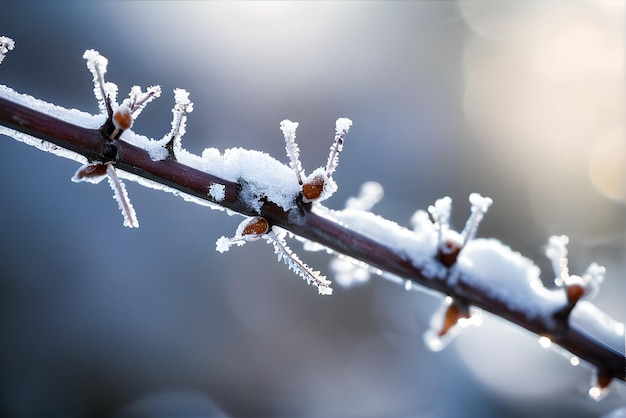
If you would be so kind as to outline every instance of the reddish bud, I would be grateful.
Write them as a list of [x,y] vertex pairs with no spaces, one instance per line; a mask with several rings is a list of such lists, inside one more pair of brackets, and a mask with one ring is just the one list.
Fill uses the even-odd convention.
[[597,378],[597,386],[602,389],[603,389],[607,388],[610,384],[614,376],[610,373],[605,371],[598,371]]
[[302,192],[305,202],[309,202],[318,199],[321,195],[324,189],[325,183],[325,177],[320,175],[313,178],[302,185]]
[[469,318],[470,316],[468,309],[462,306],[455,302],[453,302],[447,309],[445,314],[443,323],[442,328],[439,332],[438,336],[442,337],[452,328],[456,325],[459,319],[464,318]]
[[250,221],[243,229],[242,234],[243,236],[248,235],[259,236],[264,234],[268,232],[269,228],[269,225],[266,219],[262,217],[253,217]]
[[462,246],[459,242],[451,240],[445,240],[440,244],[439,249],[437,255],[438,260],[446,267],[450,267],[454,265],[461,250]]
[[572,284],[566,288],[567,297],[570,304],[574,304],[575,303],[585,294],[585,289],[579,284]]
[[133,121],[132,115],[129,107],[123,104],[117,108],[113,114],[113,122],[116,128],[120,130],[126,130],[131,128]]
[[107,173],[107,168],[105,164],[97,163],[92,163],[90,164],[86,164],[80,167],[75,173],[71,180],[74,182],[79,182],[86,181],[92,183],[97,183],[104,178]]

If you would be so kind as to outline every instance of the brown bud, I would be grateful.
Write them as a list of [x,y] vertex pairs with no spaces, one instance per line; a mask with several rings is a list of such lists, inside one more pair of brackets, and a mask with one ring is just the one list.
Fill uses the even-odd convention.
[[309,202],[318,199],[321,195],[324,189],[325,181],[324,176],[320,175],[308,181],[302,185],[302,192],[305,202]]
[[440,244],[437,255],[438,260],[446,267],[450,267],[455,264],[456,260],[462,248],[461,244],[455,241],[451,240],[445,240]]
[[116,128],[121,130],[125,130],[130,129],[133,123],[132,115],[130,110],[127,105],[122,105],[117,108],[113,114],[113,122]]
[[456,325],[459,319],[464,318],[469,318],[470,316],[468,309],[463,306],[459,305],[457,302],[453,302],[447,309],[444,317],[444,321],[441,329],[438,335],[439,337],[443,337],[448,331]]
[[99,179],[103,177],[107,174],[107,168],[105,164],[97,163],[90,163],[82,166],[78,169],[72,178],[72,182],[78,182],[85,181],[93,183],[99,182]]
[[570,304],[574,304],[575,303],[584,295],[585,291],[585,290],[581,285],[577,284],[572,284],[566,288],[567,297]]
[[269,225],[266,219],[262,217],[253,217],[250,221],[244,228],[241,235],[250,235],[259,236],[264,234],[268,232],[269,228]]
[[599,370],[597,376],[597,386],[602,389],[603,389],[607,388],[610,384],[613,378],[612,374],[608,372]]

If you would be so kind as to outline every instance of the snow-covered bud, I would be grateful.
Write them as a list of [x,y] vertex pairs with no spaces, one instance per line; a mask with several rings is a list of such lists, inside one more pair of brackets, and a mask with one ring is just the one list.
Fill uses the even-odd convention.
[[234,237],[229,238],[222,236],[216,242],[216,250],[222,253],[228,251],[231,246],[236,245],[241,246],[248,242],[257,240],[269,232],[269,224],[265,218],[259,216],[247,218],[240,223],[235,233]]
[[107,172],[106,173],[107,168],[105,164],[99,163],[91,163],[80,166],[71,179],[71,181],[76,183],[81,182],[87,182],[91,183],[96,184],[103,180],[106,176]]
[[133,123],[133,119],[130,108],[125,104],[121,104],[114,112],[112,118],[113,123],[116,129],[122,131],[126,130],[131,128]]
[[303,201],[306,203],[316,200],[321,196],[324,190],[325,182],[325,177],[321,175],[318,175],[309,180],[302,185],[302,189]]
[[451,267],[455,264],[457,259],[460,252],[463,247],[463,243],[459,239],[455,239],[458,234],[457,233],[453,234],[450,234],[444,239],[439,244],[437,255],[437,259],[446,267]]
[[[253,217],[241,223],[238,229],[237,233],[239,233],[243,236],[248,236],[259,237],[268,232],[269,228],[269,225],[266,219],[262,217]],[[241,229],[241,231],[238,230]]]

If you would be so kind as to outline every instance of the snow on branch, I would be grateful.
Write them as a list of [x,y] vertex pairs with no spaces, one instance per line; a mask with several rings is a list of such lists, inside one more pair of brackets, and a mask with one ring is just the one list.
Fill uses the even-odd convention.
[[13,50],[15,46],[15,42],[11,38],[4,36],[0,36],[0,62],[1,64],[5,57],[8,52],[9,51]]
[[[0,86],[0,133],[82,164],[71,180],[98,183],[107,177],[128,227],[138,227],[138,220],[121,178],[133,180],[148,187],[175,193],[188,200],[215,208],[237,212],[245,217],[231,238],[220,237],[215,244],[218,252],[253,241],[264,240],[272,245],[279,260],[325,295],[331,294],[330,281],[302,261],[287,244],[286,238],[293,235],[305,242],[305,249],[315,250],[324,249],[333,254],[332,269],[339,284],[350,284],[349,276],[357,277],[362,284],[372,273],[402,283],[407,289],[422,288],[445,295],[442,308],[436,312],[424,337],[428,346],[435,350],[443,349],[466,325],[479,323],[481,310],[487,311],[535,333],[543,346],[559,345],[572,355],[571,364],[589,364],[596,369],[595,385],[588,393],[595,399],[600,399],[613,379],[626,380],[626,365],[623,324],[609,317],[589,301],[597,293],[606,270],[593,262],[580,277],[569,273],[566,236],[551,238],[546,252],[554,268],[556,287],[546,288],[540,278],[538,267],[531,261],[495,239],[476,238],[478,226],[493,202],[490,198],[474,193],[470,195],[471,211],[463,230],[459,233],[450,225],[451,197],[440,198],[426,211],[418,210],[411,219],[412,230],[370,212],[373,205],[383,197],[382,187],[376,183],[366,183],[358,197],[350,199],[343,210],[331,210],[320,204],[338,189],[333,177],[345,137],[352,123],[349,119],[341,118],[336,121],[334,140],[326,164],[306,175],[299,158],[299,149],[295,141],[296,122],[286,120],[280,123],[289,160],[287,164],[260,151],[233,148],[222,151],[209,147],[197,156],[181,146],[187,118],[193,107],[186,90],[175,89],[172,128],[161,140],[150,139],[132,131],[133,123],[149,102],[161,94],[160,87],[132,87],[128,98],[117,104],[117,86],[104,80],[108,61],[95,50],[87,50],[84,55],[92,75],[100,113],[96,115],[65,109],[16,92],[5,86]],[[0,36],[0,55],[13,48],[13,42]]]

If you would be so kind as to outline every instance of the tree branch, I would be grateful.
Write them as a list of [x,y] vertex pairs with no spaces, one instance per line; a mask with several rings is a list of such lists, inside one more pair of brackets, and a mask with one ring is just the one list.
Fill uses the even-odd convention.
[[[462,280],[454,264],[458,250],[448,262],[438,254],[446,274],[435,279],[421,266],[395,249],[396,243],[370,237],[318,213],[311,203],[305,203],[300,196],[296,205],[287,210],[266,199],[258,211],[250,206],[241,194],[242,184],[224,179],[206,172],[190,167],[170,158],[154,161],[146,150],[130,144],[122,139],[112,140],[107,134],[109,120],[99,129],[89,129],[67,122],[4,97],[0,97],[0,125],[82,155],[90,162],[113,163],[115,168],[248,216],[262,216],[272,225],[280,227],[308,240],[318,243],[334,251],[364,262],[378,269],[450,296],[464,306],[474,306],[489,312],[548,339],[597,368],[599,385],[605,387],[612,378],[626,381],[626,359],[623,352],[578,328],[570,326],[569,314],[576,301],[572,302],[566,314],[555,313],[552,317],[535,316],[530,318],[525,310],[513,308],[495,293],[485,291],[484,287],[471,280]],[[224,198],[216,201],[208,191],[213,184],[224,187]]]

